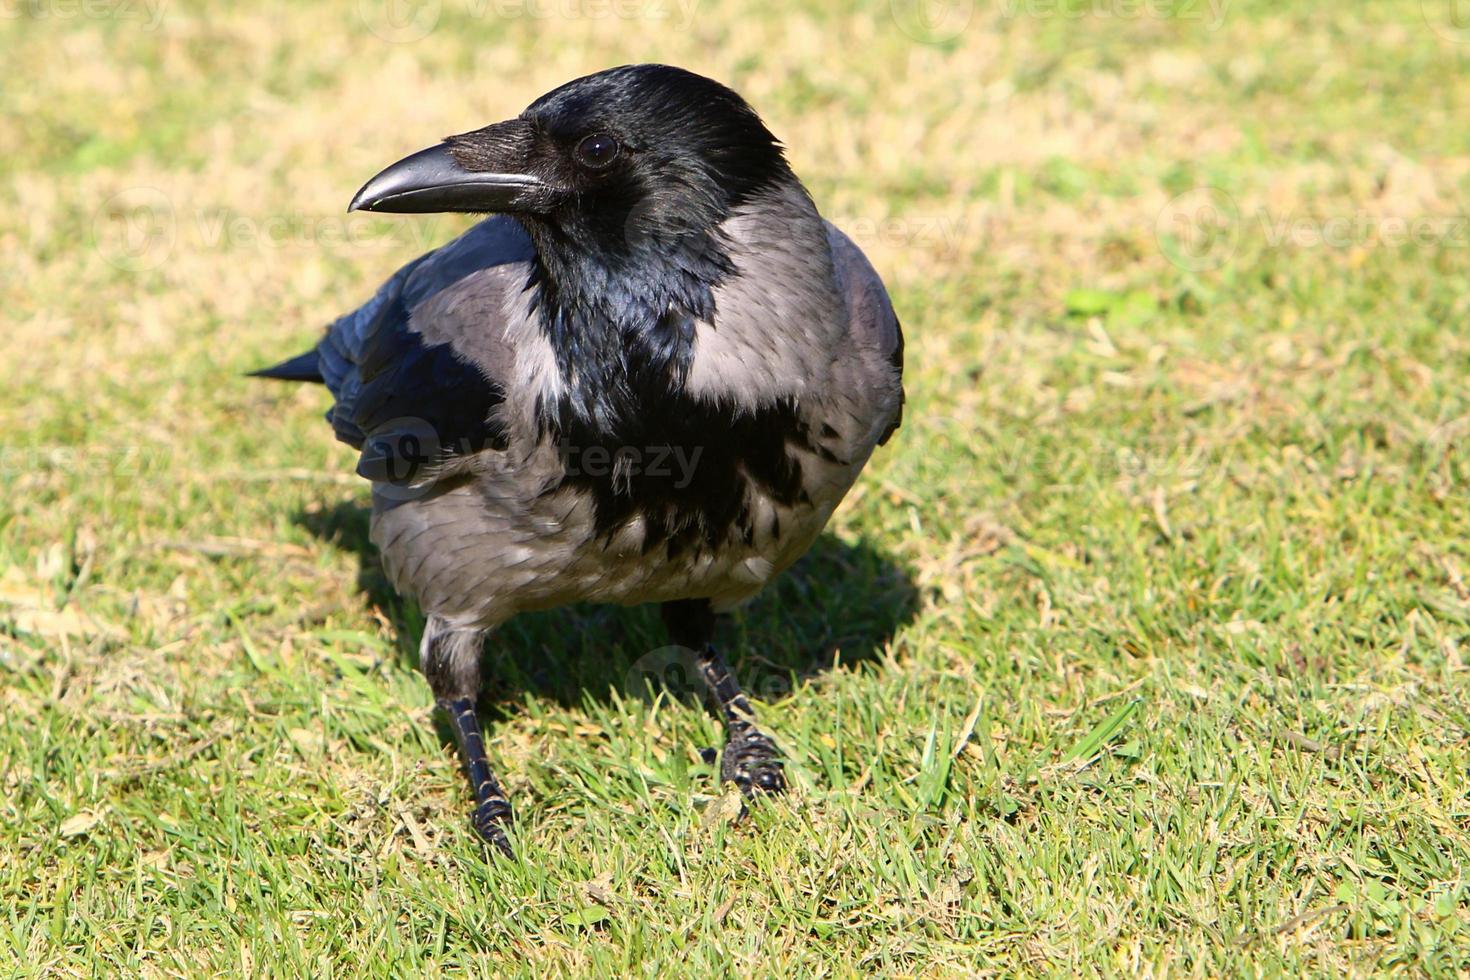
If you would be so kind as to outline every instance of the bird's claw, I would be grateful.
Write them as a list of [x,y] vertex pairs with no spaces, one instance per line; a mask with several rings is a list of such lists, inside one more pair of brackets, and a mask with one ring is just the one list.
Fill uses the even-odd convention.
[[721,780],[735,784],[746,798],[783,793],[787,789],[780,752],[769,738],[762,733],[754,732],[726,743],[721,769]]
[[512,852],[508,831],[512,821],[512,811],[509,803],[502,799],[490,799],[479,804],[472,815],[472,826],[483,842],[507,856],[511,856]]

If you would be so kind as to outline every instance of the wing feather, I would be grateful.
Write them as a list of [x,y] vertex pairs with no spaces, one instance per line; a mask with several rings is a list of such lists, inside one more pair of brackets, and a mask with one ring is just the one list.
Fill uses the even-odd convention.
[[859,247],[839,229],[828,223],[828,239],[838,288],[844,297],[849,315],[849,333],[860,346],[865,346],[883,357],[891,368],[891,382],[897,389],[897,407],[891,422],[879,440],[880,445],[886,442],[901,423],[904,398],[902,383],[904,340],[901,325],[895,313],[883,282]]
[[410,263],[389,279],[367,303],[333,323],[317,346],[319,372],[336,401],[327,416],[338,438],[362,451],[357,472],[377,482],[413,481],[454,458],[504,446],[504,435],[496,420],[514,355],[505,337],[508,292],[525,288],[532,254],[530,241],[514,220],[498,216],[480,223],[456,240]]

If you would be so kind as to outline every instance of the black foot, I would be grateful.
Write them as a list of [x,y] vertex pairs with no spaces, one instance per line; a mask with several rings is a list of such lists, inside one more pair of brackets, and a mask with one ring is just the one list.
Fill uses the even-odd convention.
[[760,731],[749,731],[733,738],[725,745],[721,768],[721,780],[736,784],[746,798],[753,798],[761,795],[785,793],[786,786],[780,753],[770,739]]
[[[663,604],[663,615],[671,637],[675,643],[695,651],[697,664],[714,706],[725,725],[727,738],[721,761],[721,781],[736,784],[745,799],[782,793],[787,789],[781,754],[771,739],[755,727],[750,706],[729,666],[710,642],[714,631],[714,615],[707,600],[684,600]],[[701,750],[701,757],[713,762],[713,750]]]
[[484,842],[508,857],[513,853],[508,833],[512,823],[512,811],[508,802],[502,799],[489,799],[479,804],[473,813],[471,819],[472,826]]
[[512,820],[512,809],[489,764],[473,703],[468,697],[450,700],[439,700],[438,705],[449,717],[454,727],[468,779],[476,800],[476,806],[471,817],[471,825],[484,842],[507,856],[511,854],[509,832]]

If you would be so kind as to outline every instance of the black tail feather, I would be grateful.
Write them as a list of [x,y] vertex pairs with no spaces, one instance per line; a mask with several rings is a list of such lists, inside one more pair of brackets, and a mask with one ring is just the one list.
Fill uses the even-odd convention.
[[270,367],[248,372],[248,376],[298,382],[325,383],[319,367],[317,350],[313,349]]

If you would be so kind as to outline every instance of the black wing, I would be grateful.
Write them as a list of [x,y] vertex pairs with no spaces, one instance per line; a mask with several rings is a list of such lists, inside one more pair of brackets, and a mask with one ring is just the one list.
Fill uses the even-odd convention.
[[315,350],[317,371],[337,401],[327,415],[338,438],[361,450],[357,472],[375,482],[399,484],[417,481],[427,469],[488,448],[504,448],[504,435],[496,420],[510,366],[510,350],[505,341],[506,291],[525,288],[533,248],[519,223],[499,216],[480,223],[458,239],[408,265],[387,281],[369,303],[335,321]]
[[849,327],[851,335],[884,356],[892,369],[891,382],[896,389],[897,399],[895,412],[877,444],[884,445],[901,424],[905,396],[902,386],[904,339],[900,322],[895,313],[882,280],[857,245],[838,229],[828,223],[828,235],[838,287],[844,296],[850,316]]

